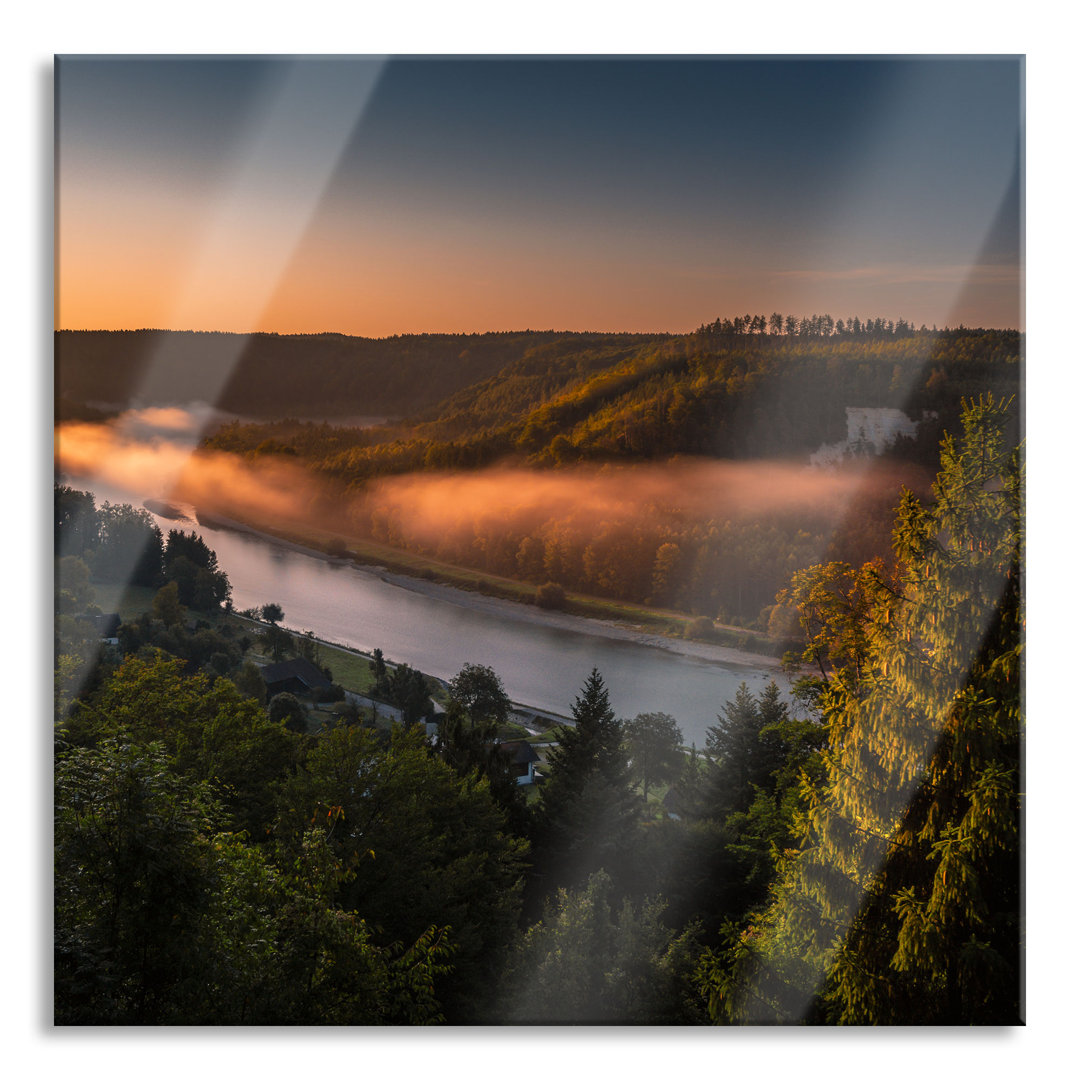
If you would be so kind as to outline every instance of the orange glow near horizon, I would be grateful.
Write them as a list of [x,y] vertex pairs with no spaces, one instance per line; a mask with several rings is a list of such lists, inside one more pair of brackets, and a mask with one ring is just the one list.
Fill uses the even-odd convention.
[[[1009,62],[783,63],[672,62],[416,63],[365,59],[141,63],[73,58],[59,64],[55,324],[59,330],[157,329],[385,336],[536,329],[686,333],[719,317],[750,313],[893,318],[928,325],[1022,326],[1017,65]],[[807,130],[831,115],[829,140],[806,145]],[[719,133],[737,130],[740,147],[733,153]]]
[[[107,225],[67,230],[61,213],[56,302],[56,328],[78,330],[160,329],[292,333],[336,332],[379,338],[402,333],[480,333],[492,330],[545,329],[687,333],[714,316],[716,285],[712,275],[702,280],[682,280],[683,272],[629,251],[601,251],[567,237],[560,251],[542,250],[540,236],[525,227],[509,239],[479,232],[461,245],[424,243],[416,228],[397,229],[385,224],[367,229],[348,244],[315,235],[306,239],[282,266],[267,294],[265,270],[274,253],[254,235],[241,236],[243,247],[209,267],[197,267],[197,223],[191,214],[182,214],[174,226],[109,234]],[[723,289],[735,311],[751,305],[752,296],[744,284]]]
[[[778,310],[798,316],[825,311],[839,318],[861,317],[910,318],[913,307],[928,314],[911,321],[940,325],[987,325],[962,299],[977,274],[956,266],[923,273],[911,270],[897,287],[913,299],[888,308],[879,300],[879,282],[891,273],[886,269],[842,282],[749,271],[737,277],[714,274],[695,275],[641,258],[573,252],[571,260],[533,253],[525,257],[492,249],[424,251],[407,239],[385,238],[362,253],[306,244],[280,272],[268,293],[263,273],[265,250],[255,243],[241,256],[192,277],[188,270],[194,260],[190,236],[179,227],[136,242],[110,241],[97,229],[62,238],[56,277],[56,329],[81,330],[161,329],[306,334],[333,332],[373,338],[412,333],[469,333],[531,329],[684,334],[717,317]],[[983,295],[995,296],[1004,308],[1019,291],[1018,273],[977,281]]]
[[[532,329],[684,334],[715,318],[748,312],[898,318],[928,325],[983,325],[987,297],[1003,312],[1020,293],[1019,269],[1005,266],[995,273],[962,265],[920,267],[885,264],[839,270],[746,268],[737,271],[682,261],[654,235],[623,237],[579,235],[571,221],[551,230],[538,223],[473,222],[468,229],[418,214],[411,220],[369,217],[336,232],[332,220],[312,222],[292,245],[261,231],[255,218],[224,224],[207,219],[197,206],[172,192],[158,201],[133,199],[126,220],[104,194],[64,197],[59,207],[55,328],[75,330],[163,329],[302,334],[333,332],[374,338],[411,333],[470,333]],[[982,300],[975,308],[964,300],[975,291]]]
[[[274,223],[287,210],[260,200],[231,216],[204,191],[186,191],[180,182],[158,189],[115,189],[99,181],[63,187],[57,214],[56,328],[74,330],[162,329],[305,334],[333,332],[374,338],[411,333],[469,333],[532,329],[685,334],[714,318],[743,312],[877,316],[937,324],[985,324],[961,299],[974,288],[1004,311],[1019,293],[1019,269],[881,264],[833,269],[768,269],[748,263],[738,271],[705,261],[685,260],[655,225],[627,235],[583,227],[578,219],[514,222],[494,213],[489,219],[452,220],[441,216],[435,207],[383,208],[375,198],[346,218],[324,204],[313,208],[305,220],[292,209],[292,227],[276,232]],[[891,307],[883,303],[883,294],[897,298]]]

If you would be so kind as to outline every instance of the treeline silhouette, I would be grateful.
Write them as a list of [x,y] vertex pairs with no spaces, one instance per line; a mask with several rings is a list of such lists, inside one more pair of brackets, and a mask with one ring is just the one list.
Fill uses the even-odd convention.
[[[373,339],[330,333],[312,335],[244,334],[141,329],[118,331],[57,331],[55,335],[56,397],[60,418],[87,418],[86,405],[101,403],[123,409],[137,397],[142,405],[185,405],[194,400],[206,400],[224,410],[259,417],[375,415],[395,416],[416,413],[540,348],[568,355],[603,344],[631,344],[658,339],[657,335],[570,333],[551,331],[494,332],[481,334],[422,334]],[[218,393],[222,371],[232,372]]]
[[[879,317],[861,320],[857,317],[835,319],[829,314],[804,316],[786,315],[774,311],[768,318],[763,314],[718,318],[713,323],[701,325],[696,332],[699,336],[742,335],[765,335],[810,338],[845,337],[867,339],[900,338],[928,332],[924,323],[916,330],[915,325],[901,318],[896,321]],[[938,332],[935,325],[931,332]]]

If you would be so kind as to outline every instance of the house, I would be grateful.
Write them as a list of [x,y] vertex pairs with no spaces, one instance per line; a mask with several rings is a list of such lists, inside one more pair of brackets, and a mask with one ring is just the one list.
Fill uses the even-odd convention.
[[332,684],[325,674],[309,660],[301,658],[265,665],[260,672],[266,684],[269,697],[283,692],[298,693],[312,693],[322,689],[328,689]]
[[831,467],[839,464],[849,455],[869,456],[882,454],[900,438],[916,438],[920,423],[937,418],[937,413],[924,410],[921,421],[912,420],[903,411],[893,408],[865,407],[850,407],[846,408],[847,438],[841,442],[823,445],[809,457],[811,465],[818,467]]
[[536,780],[534,766],[541,758],[530,743],[523,739],[507,741],[497,744],[497,750],[509,760],[512,774],[516,776],[518,785],[533,784]]

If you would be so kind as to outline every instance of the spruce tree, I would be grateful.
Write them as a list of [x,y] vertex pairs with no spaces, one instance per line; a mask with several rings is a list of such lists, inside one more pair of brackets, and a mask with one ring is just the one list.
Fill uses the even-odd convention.
[[578,884],[590,873],[603,867],[618,879],[619,865],[628,853],[637,816],[637,801],[632,792],[629,768],[622,737],[622,727],[611,708],[607,690],[599,673],[594,667],[572,708],[575,724],[560,726],[558,744],[548,756],[548,775],[543,787],[533,831],[536,869],[544,880],[544,892],[559,884]]
[[741,683],[734,699],[725,704],[716,724],[707,730],[706,753],[711,763],[706,813],[722,821],[729,813],[747,810],[755,798],[756,789],[763,787],[772,792],[773,774],[783,766],[791,749],[781,728],[789,722],[788,710],[776,682],[771,682],[757,697],[751,693],[746,683]]
[[1023,506],[1021,455],[1005,441],[1008,407],[990,398],[964,408],[962,439],[944,438],[933,505],[925,508],[911,492],[903,493],[894,531],[898,570],[864,577],[873,594],[861,610],[858,631],[865,643],[829,679],[819,700],[829,733],[823,785],[809,792],[801,823],[802,849],[788,857],[767,912],[733,940],[726,958],[713,961],[705,982],[713,1018],[752,1022],[921,1023],[1017,1023],[1021,1018],[1020,836],[1023,646]]

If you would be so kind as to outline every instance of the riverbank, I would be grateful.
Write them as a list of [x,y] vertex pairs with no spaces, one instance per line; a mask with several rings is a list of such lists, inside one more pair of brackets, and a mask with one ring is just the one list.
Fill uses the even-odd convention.
[[[591,669],[601,671],[616,715],[626,718],[651,711],[674,716],[688,744],[704,745],[710,727],[744,682],[755,693],[774,680],[786,691],[791,677],[772,659],[719,644],[669,636],[629,619],[579,619],[526,602],[498,604],[478,589],[444,590],[414,562],[406,574],[390,562],[359,565],[339,535],[304,528],[304,522],[274,521],[260,529],[261,521],[244,514],[228,520],[203,518],[201,532],[229,576],[237,612],[275,602],[282,606],[287,624],[331,644],[370,655],[378,647],[386,657],[447,681],[469,662],[487,665],[500,675],[511,701],[566,716]],[[324,661],[339,675],[365,682],[367,659],[324,649]],[[89,486],[99,504],[133,502],[133,494],[99,483]],[[180,529],[196,524],[191,504],[180,504],[190,519]],[[525,585],[520,594],[527,602],[536,592]],[[161,529],[175,528],[177,523],[156,518]]]
[[[650,627],[628,620],[540,608],[527,599],[531,587],[514,582],[521,594],[516,598],[480,591],[479,587],[469,588],[443,580],[435,580],[435,573],[429,566],[418,569],[418,573],[430,573],[431,577],[402,572],[401,566],[391,567],[357,558],[356,553],[330,554],[320,547],[219,514],[200,513],[198,517],[201,524],[211,528],[225,528],[259,537],[263,541],[337,565],[351,565],[355,572],[375,576],[386,583],[437,600],[475,611],[534,626],[540,626],[626,641],[679,654],[683,656],[726,665],[780,671],[783,663],[775,656],[736,647],[661,633]],[[669,617],[659,613],[643,612],[655,623]],[[477,572],[463,571],[470,580],[482,578]],[[674,617],[688,623],[690,617]],[[410,561],[420,564],[421,560],[411,557]],[[624,605],[609,605],[624,610]]]
[[566,612],[547,610],[525,603],[473,592],[436,582],[431,582],[382,569],[379,575],[384,581],[434,599],[441,599],[467,608],[534,625],[575,631],[667,650],[685,656],[732,665],[760,668],[765,667],[780,669],[783,664],[778,658],[725,646],[656,634],[635,626],[612,620],[598,619]]

